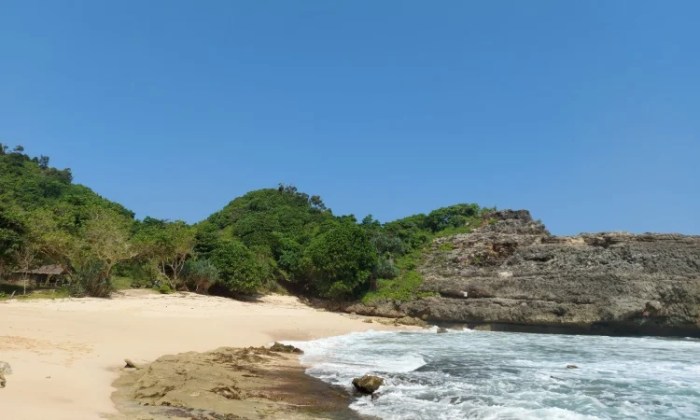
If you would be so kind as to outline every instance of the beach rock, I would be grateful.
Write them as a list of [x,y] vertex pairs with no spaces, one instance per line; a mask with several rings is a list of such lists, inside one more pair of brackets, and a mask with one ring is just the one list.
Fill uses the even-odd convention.
[[407,315],[402,311],[399,303],[384,299],[379,300],[375,301],[370,305],[366,305],[360,302],[345,304],[326,301],[316,301],[315,303],[321,306],[325,306],[328,310],[337,310],[345,312],[354,312],[361,315],[388,318],[399,318]]
[[438,327],[437,331],[435,331],[439,334],[443,334],[448,332],[448,330],[447,329],[442,327]]
[[394,325],[398,325],[415,326],[426,327],[428,326],[427,322],[419,318],[410,316],[402,316],[404,317],[396,318],[393,322]]
[[12,372],[12,370],[10,364],[6,362],[2,361],[0,361],[0,373],[5,374],[11,374]]
[[[117,389],[112,395],[112,400],[121,414],[118,419],[256,419],[354,418],[348,408],[351,397],[328,384],[305,374],[294,354],[273,352],[264,347],[233,348],[224,347],[203,353],[191,352],[162,356],[150,363],[143,364],[140,369],[125,369],[120,372],[120,376],[112,385]],[[310,406],[313,410],[313,415],[309,415]]]
[[281,343],[275,342],[269,349],[270,351],[275,352],[284,353],[288,353],[303,354],[303,350],[302,350],[291,345],[286,345]]
[[351,310],[359,314],[398,317],[409,316],[435,323],[462,323],[499,330],[580,333],[673,335],[700,337],[700,237],[675,234],[634,234],[614,232],[559,237],[551,235],[541,222],[533,220],[529,212],[508,210],[493,212],[485,216],[483,225],[470,233],[435,238],[418,269],[424,280],[420,290],[430,296],[406,302],[381,301],[368,304],[354,303]]
[[134,362],[129,359],[124,359],[125,364],[124,368],[136,369],[140,368]]
[[578,369],[578,366],[573,364],[570,364],[565,366],[567,367],[565,368],[570,369]]
[[5,388],[7,382],[5,376],[11,374],[12,372],[10,365],[6,362],[0,361],[0,388]]
[[373,375],[364,375],[364,376],[353,379],[352,383],[356,390],[364,394],[370,395],[374,393],[383,383],[383,378]]

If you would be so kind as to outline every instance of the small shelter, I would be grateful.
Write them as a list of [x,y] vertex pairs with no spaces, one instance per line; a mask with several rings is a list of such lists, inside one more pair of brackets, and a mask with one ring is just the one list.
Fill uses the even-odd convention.
[[46,285],[51,283],[55,283],[60,280],[62,280],[64,275],[67,274],[67,270],[63,266],[56,264],[46,265],[34,269],[13,271],[13,280],[16,281],[27,279],[38,285],[41,284]]

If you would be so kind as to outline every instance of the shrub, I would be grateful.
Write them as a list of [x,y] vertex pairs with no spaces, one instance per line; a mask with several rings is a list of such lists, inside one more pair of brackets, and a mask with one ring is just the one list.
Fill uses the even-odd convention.
[[184,267],[183,274],[186,286],[197,293],[207,293],[210,287],[220,279],[220,271],[209,259],[199,259],[197,260],[189,260]]
[[377,256],[375,248],[371,243],[365,231],[356,224],[348,222],[341,222],[324,233],[314,238],[305,252],[304,259],[305,270],[313,290],[322,297],[338,299],[350,298],[367,289],[369,285],[369,281],[377,265]]
[[254,253],[241,242],[237,240],[229,240],[221,243],[221,245],[213,252],[212,261],[221,274],[217,284],[232,294],[247,294],[256,292],[263,284],[267,270],[265,264],[258,260]]
[[162,282],[158,288],[158,291],[162,294],[169,294],[173,292],[173,291],[168,282]]
[[375,278],[384,279],[392,279],[398,276],[400,272],[398,268],[393,264],[392,260],[384,257],[380,257],[378,261],[377,265],[375,269]]
[[69,287],[70,295],[77,296],[109,297],[113,289],[109,276],[106,275],[105,265],[102,261],[96,260],[90,260],[75,268],[71,276],[71,281]]

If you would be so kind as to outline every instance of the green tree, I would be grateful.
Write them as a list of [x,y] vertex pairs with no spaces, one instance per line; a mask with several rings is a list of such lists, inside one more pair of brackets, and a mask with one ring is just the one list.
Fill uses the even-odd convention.
[[437,209],[429,213],[425,221],[426,227],[433,232],[438,232],[447,228],[464,226],[469,219],[478,215],[480,210],[479,206],[476,204],[459,204]]
[[22,249],[25,244],[25,237],[27,229],[20,215],[15,209],[11,209],[0,204],[0,273],[5,271],[5,267],[14,264],[16,253]]
[[348,222],[342,222],[336,224],[328,230],[313,239],[304,254],[304,267],[312,289],[321,297],[340,299],[356,296],[362,291],[368,288],[372,274],[377,264],[378,259],[375,247],[371,243],[365,231],[356,224]]
[[212,261],[219,271],[220,281],[217,283],[222,286],[227,292],[234,294],[248,294],[253,293],[263,286],[266,279],[267,270],[265,266],[256,255],[241,242],[234,239],[230,239],[222,242],[213,253],[212,257]]
[[27,242],[31,243],[42,261],[60,264],[68,269],[72,268],[72,260],[77,257],[79,247],[80,235],[77,227],[67,222],[62,213],[56,209],[42,208],[28,212],[27,219],[32,222],[27,224],[28,228],[25,238]]
[[332,213],[318,196],[313,196],[300,192],[293,186],[281,185],[276,189],[263,189],[250,192],[232,201],[222,210],[212,215],[205,221],[197,225],[197,239],[195,248],[199,255],[206,257],[214,254],[221,243],[233,238],[241,241],[250,251],[254,253],[268,272],[268,280],[275,279],[282,280],[285,285],[293,285],[297,281],[296,275],[303,251],[313,237],[319,233],[323,225],[334,220]]
[[170,222],[147,217],[140,225],[134,240],[141,256],[152,262],[157,268],[163,277],[168,279],[169,284],[172,289],[177,289],[184,285],[180,276],[185,266],[186,260],[193,255],[195,244],[195,229],[182,221]]
[[112,271],[117,264],[130,259],[138,255],[129,240],[132,221],[117,213],[108,211],[97,211],[81,227],[81,238],[73,242],[73,247],[69,251],[69,259],[72,270],[72,285],[76,294],[82,294],[100,297],[108,297],[112,290],[111,281]]
[[213,284],[217,283],[220,279],[220,274],[219,270],[214,263],[207,259],[191,259],[186,262],[182,275],[188,287],[189,288],[197,293],[206,293]]

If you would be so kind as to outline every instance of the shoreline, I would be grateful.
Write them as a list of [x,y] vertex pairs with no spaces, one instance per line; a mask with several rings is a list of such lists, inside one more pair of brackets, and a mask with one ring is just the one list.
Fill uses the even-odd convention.
[[[225,298],[184,293],[164,295],[142,290],[126,290],[110,299],[89,298],[0,302],[0,360],[11,364],[13,373],[7,376],[7,387],[0,389],[0,405],[8,418],[25,419],[53,419],[102,418],[119,414],[111,397],[126,357],[141,365],[165,355],[187,352],[205,352],[222,347],[264,346],[280,340],[303,341],[367,330],[395,330],[401,328],[380,323],[365,323],[366,317],[335,313],[309,307],[294,297],[274,295],[263,297],[255,302],[243,302]],[[296,360],[302,375],[305,368]]]

